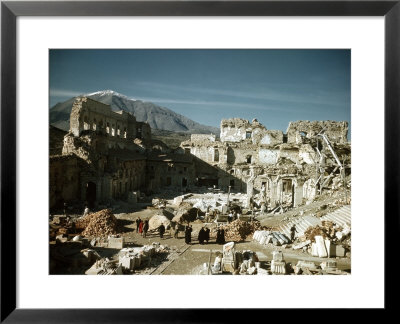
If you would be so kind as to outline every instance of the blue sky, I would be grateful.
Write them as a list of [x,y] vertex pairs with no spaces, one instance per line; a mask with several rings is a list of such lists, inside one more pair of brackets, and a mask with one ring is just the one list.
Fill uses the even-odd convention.
[[132,98],[151,102],[168,108],[200,123],[218,127],[222,118],[238,117],[250,120],[256,118],[269,129],[278,129],[286,131],[289,121],[302,120],[333,120],[350,122],[351,50],[50,50],[50,107],[77,95],[108,89],[113,90]]

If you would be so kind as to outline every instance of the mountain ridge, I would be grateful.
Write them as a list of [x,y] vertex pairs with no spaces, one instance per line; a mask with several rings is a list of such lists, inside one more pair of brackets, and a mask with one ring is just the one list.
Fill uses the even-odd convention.
[[[112,90],[103,90],[79,96],[85,96],[94,100],[110,105],[113,111],[118,111],[123,110],[131,113],[136,117],[137,121],[148,123],[152,129],[167,130],[167,131],[192,133],[202,133],[204,134],[211,133],[219,135],[219,128],[200,124],[168,108],[157,105],[153,103],[131,98]],[[63,130],[69,130],[69,118],[73,103],[78,96],[54,105],[50,110],[50,124]]]

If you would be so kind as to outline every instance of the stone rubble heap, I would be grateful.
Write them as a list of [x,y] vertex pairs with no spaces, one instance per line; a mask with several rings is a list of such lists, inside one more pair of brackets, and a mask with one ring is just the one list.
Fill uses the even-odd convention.
[[223,228],[225,232],[225,240],[228,241],[235,242],[239,242],[245,240],[248,236],[253,234],[257,230],[261,229],[261,225],[260,222],[256,221],[250,222],[243,221],[238,219],[239,220],[235,220],[228,224],[223,226]]
[[81,218],[76,221],[76,229],[83,229],[81,235],[88,237],[93,236],[105,236],[109,235],[116,234],[118,229],[116,217],[112,214],[111,209],[105,209],[98,212],[89,214]]
[[167,253],[170,251],[167,246],[161,245],[157,242],[154,242],[150,245],[144,245],[143,247],[125,248],[121,249],[119,256],[119,265],[123,267],[124,272],[128,272],[150,264],[151,258],[156,254],[163,253]]
[[315,242],[315,236],[321,236],[325,239],[328,239],[332,241],[340,241],[349,235],[351,231],[350,226],[348,225],[342,227],[335,224],[331,221],[322,221],[322,226],[318,226],[310,227],[304,232],[304,237],[302,237],[302,241],[310,240],[311,242]]

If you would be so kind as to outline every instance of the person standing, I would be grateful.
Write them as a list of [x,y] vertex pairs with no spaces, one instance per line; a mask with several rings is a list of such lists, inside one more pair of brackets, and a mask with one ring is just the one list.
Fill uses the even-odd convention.
[[174,238],[175,238],[177,239],[179,234],[180,224],[178,223],[175,224],[174,233]]
[[187,225],[185,231],[185,242],[186,244],[190,244],[191,242],[191,235],[192,229],[190,225]]
[[140,215],[136,220],[136,224],[137,226],[136,231],[138,234],[139,230],[139,226],[141,221]]
[[143,237],[143,228],[144,224],[142,220],[140,220],[139,227],[139,232]]
[[165,227],[162,223],[159,227],[159,232],[160,238],[163,238],[163,236],[165,232]]
[[[149,229],[149,221],[147,220],[145,220],[143,227],[143,237],[145,238]],[[143,224],[142,220],[141,223]]]
[[200,244],[204,244],[205,236],[205,232],[204,227],[202,227],[199,232],[198,236],[198,240]]
[[225,244],[225,232],[223,228],[221,228],[221,244]]
[[217,236],[216,243],[219,244],[223,244],[225,243],[224,232],[223,228],[221,227],[220,227],[217,232]]
[[295,224],[294,223],[290,230],[291,232],[291,241],[294,242],[295,237],[295,233],[297,232]]
[[207,227],[205,227],[205,240],[207,244],[208,244],[210,237],[210,229]]

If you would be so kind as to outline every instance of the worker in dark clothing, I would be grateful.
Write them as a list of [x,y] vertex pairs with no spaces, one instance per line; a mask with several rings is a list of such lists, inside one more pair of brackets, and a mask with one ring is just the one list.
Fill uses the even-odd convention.
[[189,225],[187,225],[185,231],[185,242],[186,244],[190,244],[191,242],[191,237],[192,227]]
[[217,236],[216,243],[219,244],[225,244],[224,229],[221,227],[220,227],[217,232]]
[[293,225],[290,229],[291,233],[291,241],[294,242],[295,236],[296,231],[297,233],[296,226],[294,224]]
[[204,244],[205,236],[205,232],[204,227],[202,227],[199,232],[198,236],[198,240],[200,244]]
[[145,238],[149,229],[149,221],[147,220],[146,219],[144,223],[141,221],[140,221],[142,225],[143,238],[144,236]]
[[205,239],[206,243],[208,243],[210,238],[210,229],[207,227],[205,227],[205,236],[204,241]]
[[159,232],[160,238],[163,238],[163,236],[165,232],[165,227],[162,223],[159,227]]

